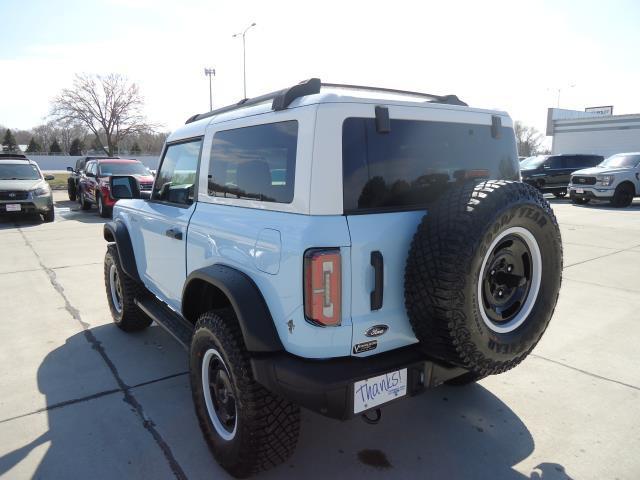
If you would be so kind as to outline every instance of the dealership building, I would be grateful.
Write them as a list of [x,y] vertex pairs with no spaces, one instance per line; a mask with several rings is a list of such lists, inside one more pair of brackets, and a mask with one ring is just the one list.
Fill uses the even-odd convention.
[[552,153],[591,153],[606,156],[622,152],[640,152],[640,114],[620,115],[613,115],[613,106],[589,108],[581,111],[553,108],[548,108],[546,135],[552,136]]

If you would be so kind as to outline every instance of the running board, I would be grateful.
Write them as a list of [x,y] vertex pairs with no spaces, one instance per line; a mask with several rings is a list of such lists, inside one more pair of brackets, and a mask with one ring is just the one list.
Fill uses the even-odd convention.
[[194,328],[192,324],[158,300],[154,298],[146,298],[142,299],[135,299],[135,304],[147,315],[167,331],[187,350],[189,350],[192,336]]

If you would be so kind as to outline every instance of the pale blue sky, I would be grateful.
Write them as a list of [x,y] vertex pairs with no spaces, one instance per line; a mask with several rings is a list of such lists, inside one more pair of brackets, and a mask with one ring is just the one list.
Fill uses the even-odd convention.
[[320,76],[324,81],[367,84],[440,93],[454,93],[474,106],[504,108],[514,117],[544,130],[547,106],[555,106],[556,93],[550,89],[576,84],[562,93],[561,107],[570,108],[613,104],[616,114],[640,112],[640,1],[452,1],[336,2],[172,0],[0,0],[0,124],[24,129],[42,123],[49,110],[49,101],[60,89],[71,84],[73,73],[121,73],[138,82],[145,97],[149,118],[171,129],[183,123],[188,116],[208,108],[208,84],[202,68],[214,65],[218,74],[214,82],[214,103],[219,106],[242,98],[242,43],[230,36],[253,21],[259,25],[247,34],[248,90],[249,97],[282,87],[308,77]]

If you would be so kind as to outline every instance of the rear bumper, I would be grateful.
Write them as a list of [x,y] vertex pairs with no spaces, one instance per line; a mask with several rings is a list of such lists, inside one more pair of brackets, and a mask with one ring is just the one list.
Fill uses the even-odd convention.
[[269,390],[294,403],[331,418],[345,420],[354,416],[354,382],[366,379],[401,369],[407,368],[407,395],[399,398],[398,400],[419,394],[429,387],[433,387],[467,372],[464,368],[445,365],[428,358],[418,348],[412,346],[363,358],[345,357],[323,360],[304,359],[284,352],[255,357],[251,359],[254,375],[257,381]]

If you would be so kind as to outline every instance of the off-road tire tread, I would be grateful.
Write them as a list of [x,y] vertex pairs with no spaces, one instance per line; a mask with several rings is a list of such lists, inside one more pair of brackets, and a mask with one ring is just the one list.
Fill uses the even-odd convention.
[[[143,298],[147,293],[146,289],[141,284],[130,277],[124,272],[121,266],[116,244],[108,244],[104,264],[104,279],[108,302],[114,321],[121,330],[128,332],[133,332],[142,330],[148,327],[152,323],[152,319],[145,314],[135,303],[135,299]],[[110,264],[107,260],[110,257],[116,266],[121,283],[122,291],[122,317],[118,318],[119,315],[112,304],[109,275]]]
[[[465,321],[465,298],[462,291],[470,272],[471,261],[489,226],[490,219],[505,207],[504,199],[534,204],[546,212],[551,219],[561,245],[558,223],[549,203],[535,187],[519,182],[500,180],[483,182],[478,184],[469,183],[460,188],[450,188],[433,209],[424,217],[412,241],[405,273],[405,304],[414,331],[426,352],[437,358],[468,369],[480,378],[488,375],[502,373],[518,365],[533,349],[542,335],[526,351],[510,361],[493,361],[483,356],[470,339],[469,331]],[[500,189],[504,195],[490,195]],[[416,317],[423,321],[414,321]],[[557,303],[557,295],[553,306]]]
[[[293,453],[296,447],[300,428],[300,410],[298,406],[273,394],[255,381],[240,327],[233,311],[228,309],[205,312],[199,318],[195,326],[194,337],[200,329],[205,329],[212,333],[218,340],[228,361],[227,367],[231,370],[236,390],[237,405],[245,405],[241,413],[248,443],[242,450],[240,459],[221,458],[208,441],[213,454],[223,467],[238,478],[243,478],[271,468],[286,461]],[[207,437],[206,419],[207,413],[206,408],[198,417],[203,432]],[[196,391],[192,389],[197,406]]]

